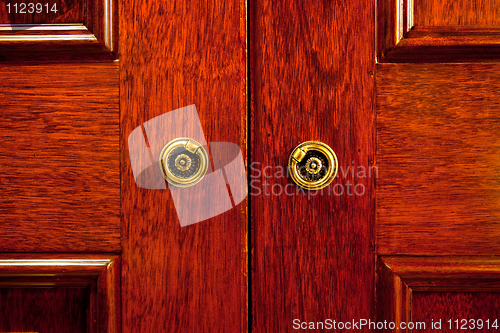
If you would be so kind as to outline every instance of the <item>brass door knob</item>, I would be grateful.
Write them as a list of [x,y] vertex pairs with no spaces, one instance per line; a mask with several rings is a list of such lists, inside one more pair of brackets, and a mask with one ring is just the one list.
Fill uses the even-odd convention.
[[169,184],[178,187],[189,187],[194,185],[201,181],[207,172],[209,160],[208,154],[202,145],[193,139],[187,138],[178,138],[169,142],[161,151],[159,159],[161,169],[164,177]]
[[321,189],[329,185],[336,176],[338,168],[338,163],[336,155],[331,148],[322,142],[314,141],[308,141],[300,144],[293,150],[289,158],[288,166],[290,175],[293,181],[299,186],[308,190],[316,190]]

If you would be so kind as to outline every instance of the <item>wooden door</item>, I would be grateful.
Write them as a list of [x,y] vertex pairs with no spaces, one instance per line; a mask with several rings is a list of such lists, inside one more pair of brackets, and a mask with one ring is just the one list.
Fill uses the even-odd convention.
[[[249,171],[252,183],[250,201],[250,236],[252,248],[251,265],[251,326],[253,332],[286,332],[304,329],[335,330],[355,329],[361,319],[374,319],[374,257],[375,177],[368,175],[374,171],[375,151],[374,138],[375,132],[374,99],[375,75],[374,6],[364,1],[252,1],[249,12],[250,21],[251,123],[251,160],[255,167]],[[287,166],[289,155],[298,144],[310,140],[321,141],[330,146],[336,154],[339,162],[338,176],[330,186],[322,190],[309,192],[296,187],[290,179],[279,171]]]
[[493,1],[380,1],[378,9],[378,18],[377,115],[377,163],[380,171],[377,183],[377,313],[380,320],[394,321],[397,332],[460,331],[482,331],[493,332],[498,330],[499,288],[498,234],[500,185],[499,178],[500,129],[499,68],[500,50],[497,43],[499,27],[498,3]]
[[[355,176],[350,170],[360,167],[367,171],[374,163],[374,9],[360,3],[260,1],[211,2],[150,0],[143,2],[128,1],[60,2],[57,6],[66,10],[61,15],[5,15],[5,2],[2,20],[7,26],[1,39],[2,81],[2,235],[0,269],[2,331],[87,332],[198,332],[293,331],[296,318],[304,322],[334,319],[345,321],[374,317],[374,178]],[[194,104],[207,142],[230,142],[238,144],[247,158],[248,181],[255,185],[297,189],[288,178],[275,174],[285,167],[290,151],[301,141],[320,140],[331,146],[338,155],[343,173],[335,183],[343,192],[314,195],[300,190],[293,196],[250,193],[248,199],[230,210],[207,221],[181,228],[169,190],[151,190],[138,186],[133,175],[128,138],[133,131],[155,117]],[[31,24],[35,26],[18,26],[12,32],[12,24]],[[146,136],[149,148],[156,143]]]
[[[497,219],[499,186],[498,125],[497,10],[493,1],[432,2],[366,1],[158,1],[57,1],[61,13],[8,14],[5,1],[0,22],[16,29],[0,26],[1,89],[0,206],[0,331],[58,332],[285,332],[299,329],[375,331],[385,321],[382,331],[411,331],[400,324],[423,322],[412,331],[427,331],[439,321],[444,332],[471,325],[494,328],[498,303]],[[179,126],[186,129],[201,128],[210,152],[213,142],[237,143],[246,159],[248,198],[239,204],[228,185],[233,207],[209,220],[181,227],[170,190],[145,188],[135,181],[129,136],[138,129],[154,162],[160,132],[149,136],[146,122],[175,110],[195,104],[200,123]],[[302,191],[285,175],[289,154],[299,143],[311,140],[323,141],[334,150],[339,161],[338,176],[328,188],[317,192]]]
[[71,1],[62,0],[36,4],[23,1],[1,1],[0,6],[0,279],[0,332],[119,332],[121,327],[120,290],[120,274],[121,228],[120,215],[119,90],[118,63],[115,59],[118,36],[116,32],[116,1]]

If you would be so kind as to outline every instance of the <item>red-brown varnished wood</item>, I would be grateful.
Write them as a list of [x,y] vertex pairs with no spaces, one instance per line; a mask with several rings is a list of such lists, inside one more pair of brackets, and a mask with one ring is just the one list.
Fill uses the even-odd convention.
[[[430,332],[434,331],[447,332],[471,332],[475,331],[492,332],[498,331],[499,323],[498,313],[500,312],[500,292],[479,292],[475,293],[471,292],[414,292],[412,299],[412,321],[426,324],[425,328],[416,329],[411,332]],[[433,322],[436,325],[434,330],[430,329]],[[440,322],[441,330],[437,328]]]
[[[443,331],[454,332],[459,330],[449,330],[448,319],[480,319],[484,320],[489,319],[491,324],[495,320],[498,309],[498,293],[500,286],[500,261],[498,257],[488,256],[449,256],[415,257],[394,256],[379,258],[377,266],[377,321],[382,322],[386,321],[396,323],[396,328],[400,327],[400,323],[417,322],[424,323],[426,330],[420,325],[421,331],[431,331],[430,324],[441,319]],[[395,329],[395,333],[408,331]],[[488,332],[495,331],[491,326]]]
[[376,321],[381,322],[386,321],[395,323],[396,327],[400,327],[401,323],[406,323],[411,321],[411,302],[412,292],[409,286],[405,283],[402,280],[398,273],[393,270],[392,263],[386,263],[383,259],[377,258],[376,277]]
[[415,17],[415,25],[420,26],[448,26],[452,25],[469,26],[500,26],[500,7],[496,0],[457,0],[453,1],[437,0],[409,0],[414,3]]
[[[86,62],[109,61],[117,58],[118,50],[118,0],[94,0],[85,2],[75,1],[58,1],[50,3],[49,9],[56,5],[60,10],[56,13],[48,14],[44,13],[24,14],[9,14],[0,3],[0,61],[32,62],[58,63],[70,61]],[[15,1],[10,3],[11,7],[16,3],[28,4],[25,2]],[[47,10],[44,4],[42,10]]]
[[[493,256],[442,256],[435,256],[426,257],[416,256],[401,256],[383,257],[379,258],[379,270],[387,269],[395,276],[414,291],[496,291],[500,286],[500,258]],[[382,282],[388,278],[381,278]]]
[[92,1],[87,1],[86,6],[85,15],[82,22],[97,38],[101,45],[105,46],[108,50],[112,51],[116,57],[118,53],[119,35],[119,20],[118,16],[119,10],[118,6],[119,4],[119,0],[94,0]]
[[123,297],[123,332],[241,332],[247,329],[247,296],[246,202],[215,218],[184,227],[180,226],[169,190],[151,190],[139,188],[134,182],[127,143],[129,134],[136,128],[152,118],[188,105],[196,105],[207,142],[224,141],[239,144],[245,157],[246,133],[245,3],[241,1],[226,3],[207,1],[169,1],[149,0],[144,2],[122,1],[120,8],[121,117],[123,257],[122,293]]
[[121,257],[114,257],[105,267],[98,276],[96,283],[96,290],[95,294],[96,300],[96,306],[95,310],[96,314],[92,318],[98,328],[95,332],[117,333],[121,333],[122,329],[121,304]]
[[[377,62],[402,63],[435,63],[458,62],[498,62],[500,58],[500,48],[498,44],[498,38],[500,31],[497,24],[488,24],[499,17],[493,11],[488,9],[493,2],[488,0],[482,1],[455,2],[433,1],[441,4],[433,8],[437,8],[449,21],[436,24],[431,21],[422,18],[422,6],[428,6],[432,1],[415,1],[381,0],[377,6]],[[470,17],[481,18],[474,24],[463,23],[470,22]],[[467,6],[467,11],[458,10],[462,6]],[[449,7],[444,12],[442,6]],[[439,21],[438,14],[435,18]],[[485,10],[489,14],[484,14]]]
[[[262,0],[252,2],[250,13],[251,24],[250,64],[252,84],[251,141],[251,160],[254,164],[251,173],[252,306],[251,310],[253,332],[293,332],[293,319],[317,322],[332,318],[338,321],[350,321],[362,318],[374,318],[374,256],[373,235],[374,213],[374,177],[369,177],[367,171],[374,161],[374,42],[375,4],[371,2],[340,1],[336,2],[314,1],[303,2]],[[297,144],[311,140],[323,141],[336,152],[341,168],[338,176],[331,186],[318,193],[299,190],[285,174],[289,155]],[[358,167],[366,171],[366,175],[358,174]],[[352,191],[356,184],[359,196]],[[353,177],[350,171],[353,166],[356,171]]]
[[16,288],[8,289],[0,288],[0,332],[34,332],[61,333],[65,332],[84,333],[95,332],[91,330],[87,330],[87,322],[86,312],[89,306],[89,301],[88,303],[90,288]]
[[[0,3],[0,24],[36,24],[59,23],[79,23],[83,21],[85,12],[84,5],[87,1],[75,0],[53,0],[41,2],[41,1],[7,0],[2,0]],[[37,14],[37,7],[32,8],[28,4],[31,3],[35,4],[39,3],[43,6],[39,9]],[[44,5],[48,3],[48,8]],[[33,10],[33,14],[29,12]],[[20,11],[24,8],[23,12]],[[23,3],[26,5],[21,5]]]
[[[21,64],[38,64],[53,65],[63,63],[85,63],[106,62],[109,64],[117,57],[112,53],[97,40],[87,41],[77,41],[64,41],[34,42],[30,41],[24,42],[12,41],[0,43],[0,61],[18,65]],[[115,64],[116,68],[119,65]]]
[[408,3],[404,0],[401,7],[398,5],[396,0],[381,0],[377,2],[376,10],[377,16],[377,27],[376,31],[377,43],[376,47],[377,53],[377,60],[382,61],[390,50],[399,42],[403,35],[408,29],[408,25],[404,25],[405,21],[404,10],[400,10]]
[[0,72],[0,126],[1,130],[0,163],[0,251],[112,252],[120,250],[120,217],[118,80],[118,69],[116,63],[90,65],[60,64],[56,66],[45,65],[33,66],[2,66]]
[[500,68],[498,64],[398,65],[378,65],[377,90],[377,162],[379,169],[377,200],[377,232],[378,252],[384,254],[498,254],[500,250],[498,239],[500,235],[497,225],[500,215],[500,185],[498,181],[500,169],[500,98],[498,94],[500,78],[499,72]]
[[405,63],[435,63],[458,62],[500,62],[500,30],[496,28],[489,28],[475,27],[473,28],[453,26],[447,27],[419,27],[417,26],[405,35],[393,49],[382,58],[380,58],[380,62]]
[[4,278],[25,276],[34,277],[49,277],[56,284],[56,278],[65,276],[70,277],[81,277],[88,280],[95,278],[112,263],[117,259],[116,254],[96,254],[92,253],[76,254],[48,253],[0,253],[0,278],[3,282]]
[[[27,292],[19,294],[13,291],[20,288],[55,288],[58,292],[63,294],[77,289],[86,290],[85,294],[80,300],[75,300],[75,307],[82,306],[85,310],[85,316],[84,320],[87,324],[87,333],[98,332],[116,333],[121,331],[120,258],[113,254],[38,254],[2,253],[0,257],[0,288],[8,295],[13,294],[20,299],[30,300],[31,294]],[[52,332],[73,332],[78,330],[69,328],[66,324],[57,322],[59,314],[45,314],[56,318],[47,324],[43,321],[43,317],[38,318],[37,307],[42,306],[50,308],[57,304],[58,300],[51,297],[42,301],[48,303],[34,306],[32,301],[30,308],[22,310],[22,317],[18,318],[19,312],[15,303],[2,303],[0,297],[0,309],[13,317],[2,322],[6,325],[18,325],[15,327],[32,327],[30,320],[42,326],[41,332],[48,328]],[[2,321],[2,316],[0,316],[0,328]],[[74,310],[70,306],[69,311]],[[29,318],[34,315],[34,319]]]

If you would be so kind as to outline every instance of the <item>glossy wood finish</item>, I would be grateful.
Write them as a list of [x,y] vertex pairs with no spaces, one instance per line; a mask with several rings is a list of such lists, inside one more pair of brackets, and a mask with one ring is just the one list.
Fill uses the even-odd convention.
[[46,65],[32,66],[2,66],[0,73],[1,144],[0,151],[0,218],[2,229],[0,236],[0,251],[22,251],[111,252],[120,250],[120,207],[119,160],[118,69],[116,63],[90,65],[62,64],[55,66]]
[[380,62],[401,63],[442,63],[465,62],[498,62],[500,59],[500,30],[495,28],[433,27],[414,27],[395,47],[382,58],[380,58]]
[[[104,47],[96,39],[88,40],[82,40],[66,41],[57,39],[49,42],[33,42],[6,41],[0,44],[0,63],[6,62],[20,64],[37,64],[42,63],[47,64],[72,63],[87,63],[106,62],[111,63],[116,57]],[[115,64],[116,68],[119,65]]]
[[[399,328],[402,322],[406,323],[411,321],[411,306],[412,291],[408,285],[404,283],[399,275],[392,268],[392,263],[386,264],[383,259],[378,258],[377,262],[376,271],[376,320],[380,322],[386,320],[389,322],[394,322],[397,326]],[[404,331],[405,330],[399,330],[399,332]],[[398,330],[394,330],[393,331],[398,332]]]
[[379,169],[377,211],[377,233],[378,253],[385,254],[498,254],[500,250],[498,239],[500,232],[496,226],[500,216],[500,186],[498,179],[500,172],[500,96],[496,93],[500,87],[499,64],[444,65],[379,65],[377,75],[377,162]]
[[413,25],[408,19],[408,1],[386,0],[379,0],[376,7],[377,13],[377,27],[376,32],[377,46],[376,44],[377,52],[377,61],[380,62],[384,60],[388,52],[395,47],[398,42],[402,39],[403,35],[411,29]]
[[92,32],[99,42],[117,57],[118,51],[119,36],[118,31],[119,24],[118,11],[118,0],[93,0],[91,1],[85,1],[86,9],[84,18],[82,23],[87,27],[90,32]]
[[80,331],[89,333],[102,332],[117,333],[121,331],[121,315],[120,308],[121,304],[120,285],[120,258],[115,255],[103,254],[99,255],[89,254],[5,254],[0,254],[0,330],[27,330],[51,332],[75,332]]
[[443,332],[462,332],[473,331],[494,332],[498,330],[498,314],[500,310],[500,292],[494,292],[490,293],[480,292],[475,293],[467,292],[456,292],[452,293],[448,292],[417,292],[413,294],[412,320],[418,322],[425,322],[427,325],[426,329],[416,329],[411,332],[429,332],[431,320],[428,318],[433,318],[436,324],[440,319]]
[[[373,235],[374,213],[374,178],[353,176],[346,167],[362,167],[366,171],[374,161],[374,12],[374,2],[340,1],[336,2],[314,1],[303,2],[253,1],[250,11],[251,29],[250,57],[252,109],[251,116],[251,160],[254,164],[250,176],[253,183],[251,202],[252,277],[251,281],[252,305],[251,311],[253,332],[281,332],[293,330],[292,320],[317,321],[333,318],[345,321],[363,318],[374,318],[374,252]],[[327,144],[335,151],[341,167],[338,178],[322,193],[302,191],[280,170],[285,170],[289,155],[298,144],[309,140],[318,140]],[[362,185],[365,191],[362,195],[353,195],[353,185]],[[349,181],[351,195],[346,194]],[[343,185],[345,193],[340,194]]]
[[120,8],[120,68],[122,179],[123,269],[123,332],[234,332],[247,331],[247,294],[246,201],[230,211],[206,221],[185,227],[180,226],[170,192],[166,190],[148,190],[140,188],[134,183],[127,144],[129,134],[143,123],[157,116],[192,104],[196,105],[207,142],[219,141],[237,143],[246,155],[246,99],[245,18],[246,10],[244,1],[218,2],[148,0],[141,2],[122,2]]
[[[500,287],[500,260],[496,257],[475,256],[401,257],[379,257],[377,267],[377,321],[395,322],[398,328],[401,322],[420,321],[426,322],[428,329],[431,321],[441,319],[445,321],[449,319],[488,319],[492,322],[496,317]],[[399,333],[406,330],[394,330]]]
[[35,332],[58,333],[66,332],[83,333],[88,333],[86,318],[86,312],[90,305],[88,301],[90,292],[89,288],[31,288],[27,289],[23,288],[5,289],[0,287],[0,332]]
[[0,7],[0,61],[25,63],[32,62],[56,63],[76,61],[83,62],[110,61],[116,59],[118,54],[118,0],[95,0],[91,1],[66,1],[50,2],[62,9],[56,14],[21,14],[15,15],[6,13],[4,8]]
[[498,44],[500,33],[497,27],[498,11],[492,1],[482,0],[448,2],[435,0],[407,1],[381,0],[378,12],[378,62],[401,63],[377,65],[377,164],[380,170],[377,185],[377,253],[395,256],[379,258],[377,269],[377,319],[397,322],[423,321],[428,328],[412,332],[429,332],[432,320],[442,319],[443,331],[451,331],[445,321],[449,319],[496,319],[500,274],[498,258],[493,255],[499,254],[497,221],[500,217],[499,153],[500,100],[498,94],[500,48]]
[[494,26],[500,17],[497,13],[499,9],[494,9],[493,1],[484,0],[450,2],[437,0],[417,1],[380,0],[377,5],[377,58],[378,62],[401,63],[428,63],[498,61],[500,57],[500,49],[498,45],[500,30]]
[[415,24],[418,26],[500,26],[500,8],[497,1],[493,0],[458,0],[454,1],[432,0],[414,0]]
[[[30,1],[20,0],[5,0],[0,5],[0,24],[36,24],[59,23],[78,23],[83,21],[84,17],[84,4],[88,1],[76,0],[53,0],[42,2],[31,1],[31,2],[35,4],[39,3],[43,5],[40,13],[36,13],[36,8],[34,9],[35,13],[29,13],[29,8],[25,8],[25,13],[20,13],[21,9],[21,3],[29,4]],[[51,10],[55,4],[57,12],[51,11]],[[45,4],[49,4],[48,13]],[[8,4],[10,4],[10,13],[9,8]],[[16,11],[16,3],[17,5],[17,14]]]

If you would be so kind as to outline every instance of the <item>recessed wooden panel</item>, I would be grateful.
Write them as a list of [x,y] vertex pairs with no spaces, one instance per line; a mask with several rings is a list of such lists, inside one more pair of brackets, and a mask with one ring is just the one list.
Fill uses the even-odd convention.
[[[252,21],[251,52],[252,93],[251,136],[253,166],[251,170],[252,192],[251,202],[252,276],[251,280],[253,332],[280,332],[293,330],[292,320],[317,321],[332,318],[345,321],[362,318],[373,318],[373,246],[374,178],[350,175],[352,168],[368,170],[374,158],[374,126],[373,103],[374,85],[373,68],[374,3],[354,1],[345,2],[325,1],[254,1],[249,14]],[[339,177],[324,191],[304,191],[297,187],[285,172],[289,155],[298,144],[309,140],[318,140],[326,143],[336,152],[340,166]],[[354,185],[361,185],[364,191],[354,195]]]
[[12,253],[10,254],[0,254],[0,331],[20,332],[25,330],[40,332],[80,332],[93,333],[98,332],[119,333],[121,329],[120,258],[112,254],[24,254]]
[[474,331],[493,332],[497,331],[500,326],[500,292],[414,292],[412,298],[412,322],[426,322],[426,329],[416,329],[412,332],[430,332],[432,322],[437,323],[433,325],[442,327],[441,331],[446,332]]
[[11,0],[2,0],[0,3],[0,24],[36,24],[59,23],[79,23],[84,21],[84,5],[86,1],[82,0],[61,0],[39,1]]
[[497,0],[456,0],[452,1],[442,0],[412,0],[414,3],[415,26],[500,26],[500,7]]
[[498,254],[500,250],[498,222],[500,218],[500,94],[500,65],[490,64],[479,64],[471,65],[382,65],[378,66],[377,99],[377,162],[379,169],[377,200],[377,235],[378,253],[400,254]]
[[[377,321],[394,322],[396,328],[401,327],[401,323],[420,323],[414,328],[420,328],[419,332],[428,332],[432,330],[432,323],[441,320],[443,332],[452,332],[461,331],[456,328],[454,320],[469,319],[483,319],[485,326],[488,319],[491,326],[497,317],[500,306],[500,261],[498,257],[473,256],[469,257],[453,256],[417,257],[419,256],[379,257],[377,264]],[[496,331],[491,328],[483,330],[489,332]],[[451,330],[447,321],[452,319]],[[395,330],[401,332],[411,330]]]
[[[247,229],[246,200],[233,209],[210,219],[184,227],[180,226],[170,190],[145,190],[134,183],[127,140],[131,132],[146,121],[173,110],[195,104],[207,142],[231,142],[239,145],[246,157],[246,9],[244,1],[221,2],[217,1],[148,0],[142,2],[122,1],[120,5],[120,35],[121,117],[123,252],[123,301],[124,332],[244,332],[247,328],[247,281],[249,273],[247,267]],[[186,130],[194,128],[197,124],[186,122]]]
[[[117,8],[118,0],[111,0],[99,1],[61,0],[43,3],[33,3],[17,0],[0,3],[0,61],[19,62],[34,62],[45,61],[58,62],[75,61],[84,62],[100,60],[111,60],[116,59],[118,52],[118,25]],[[20,13],[21,9],[27,13]]]
[[453,1],[427,0],[417,1],[381,0],[377,4],[377,62],[402,63],[471,62],[481,61],[498,62],[500,58],[499,36],[500,32],[498,26],[500,9],[491,0]]
[[0,148],[0,251],[38,251],[105,252],[120,251],[119,119],[118,102],[118,68],[116,63],[91,65],[23,66],[14,67],[2,66],[0,73],[0,135],[2,144]]
[[90,288],[0,288],[0,332],[31,332],[58,333],[62,332],[83,333],[88,333],[87,328],[87,312],[90,306]]

